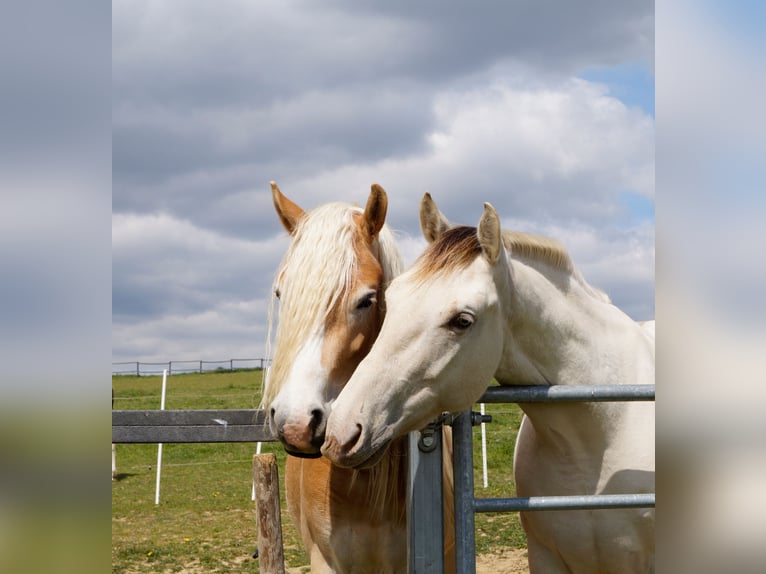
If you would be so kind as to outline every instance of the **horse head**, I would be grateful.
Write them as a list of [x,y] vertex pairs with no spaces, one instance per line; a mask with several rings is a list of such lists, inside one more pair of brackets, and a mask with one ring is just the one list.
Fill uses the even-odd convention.
[[264,391],[263,407],[267,410],[272,428],[290,455],[319,457],[330,406],[370,347],[380,328],[384,312],[384,290],[392,276],[400,271],[401,263],[390,232],[384,225],[387,208],[387,195],[379,185],[374,184],[364,209],[341,203],[326,204],[308,212],[282,194],[277,185],[271,182],[273,201],[279,219],[292,238],[290,246],[279,268],[274,283],[274,298],[278,300],[278,319],[272,365]]

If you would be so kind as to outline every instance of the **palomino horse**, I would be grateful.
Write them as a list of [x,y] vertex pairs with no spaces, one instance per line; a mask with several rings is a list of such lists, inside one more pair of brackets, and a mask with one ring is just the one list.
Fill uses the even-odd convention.
[[[277,214],[293,240],[275,278],[274,293],[279,300],[279,315],[272,366],[265,389],[263,403],[272,425],[288,454],[285,475],[288,509],[310,555],[312,572],[362,573],[371,572],[401,573],[407,570],[406,500],[407,438],[392,441],[388,450],[380,450],[377,463],[362,471],[336,467],[326,458],[319,458],[326,420],[333,402],[378,335],[385,311],[385,289],[403,265],[392,234],[384,223],[387,209],[387,197],[381,186],[373,185],[365,209],[342,203],[329,203],[307,212],[285,197],[272,181],[272,195]],[[445,516],[453,521],[451,466],[443,464],[445,475]],[[445,529],[445,564],[454,571],[454,530]],[[449,460],[450,436],[446,436],[444,459]]]
[[[411,269],[393,281],[387,292],[388,311],[378,339],[335,402],[328,424],[323,453],[341,466],[362,466],[395,438],[422,425],[444,411],[463,411],[478,399],[494,376],[501,385],[550,385],[651,384],[654,380],[654,325],[639,325],[610,303],[606,295],[587,284],[560,243],[543,237],[501,231],[499,216],[486,202],[478,228],[458,227],[450,229],[427,195],[421,208],[425,236],[435,239]],[[514,469],[518,496],[641,493],[654,490],[654,403],[583,403],[522,405],[524,416],[516,444]],[[650,509],[593,510],[526,512],[520,516],[528,538],[531,573],[633,573],[654,571],[654,511]]]

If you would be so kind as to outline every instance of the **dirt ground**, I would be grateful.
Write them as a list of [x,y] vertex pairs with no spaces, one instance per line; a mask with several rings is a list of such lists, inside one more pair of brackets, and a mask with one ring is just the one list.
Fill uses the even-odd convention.
[[476,574],[528,574],[529,572],[527,561],[526,550],[522,549],[509,549],[496,554],[481,555],[476,557]]
[[[476,559],[476,574],[529,574],[527,559],[526,550],[522,549],[508,549],[495,554],[479,555]],[[301,574],[306,569],[294,568],[287,568],[288,574]]]
[[[507,549],[494,554],[490,554],[480,555],[476,557],[476,574],[529,574],[526,551],[525,549]],[[200,574],[207,571],[196,564],[189,564],[178,574]],[[294,568],[287,567],[286,570],[287,574],[303,574],[308,571],[308,567]],[[169,574],[168,570],[164,571]]]

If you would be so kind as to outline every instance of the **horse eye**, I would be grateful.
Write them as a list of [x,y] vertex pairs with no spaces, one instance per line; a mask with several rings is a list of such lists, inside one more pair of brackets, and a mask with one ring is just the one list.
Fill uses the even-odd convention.
[[365,309],[371,307],[376,301],[375,293],[369,293],[357,304],[356,309],[359,310]]
[[448,326],[452,329],[456,331],[465,331],[473,325],[474,321],[474,317],[469,313],[465,312],[461,312],[455,316],[449,321]]
[[281,292],[279,288],[276,288],[274,291],[275,296],[279,299],[281,296]]

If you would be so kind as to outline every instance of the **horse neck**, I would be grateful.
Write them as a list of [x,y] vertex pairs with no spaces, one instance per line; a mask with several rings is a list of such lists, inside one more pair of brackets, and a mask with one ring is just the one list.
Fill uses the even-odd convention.
[[[504,356],[495,376],[499,383],[511,385],[590,385],[654,383],[654,347],[644,330],[635,322],[609,302],[607,298],[585,283],[577,271],[557,268],[534,262],[510,259],[510,283],[502,294],[506,327]],[[522,408],[538,430],[548,429],[555,440],[583,440],[592,443],[616,424],[615,418],[625,416],[627,409],[620,403],[596,403],[585,402],[564,404],[523,404]]]
[[505,352],[495,377],[503,384],[584,385],[622,384],[646,382],[646,367],[650,362],[653,369],[653,349],[646,334],[638,324],[609,302],[607,297],[588,285],[575,270],[556,268],[540,263],[510,259],[509,285],[503,286],[501,297],[505,314]]
[[356,470],[332,465],[332,471],[337,478],[343,477],[340,484],[347,484],[340,493],[345,501],[349,498],[366,513],[366,519],[404,524],[406,519],[406,504],[408,439],[405,435],[393,441],[380,461],[370,468]]

